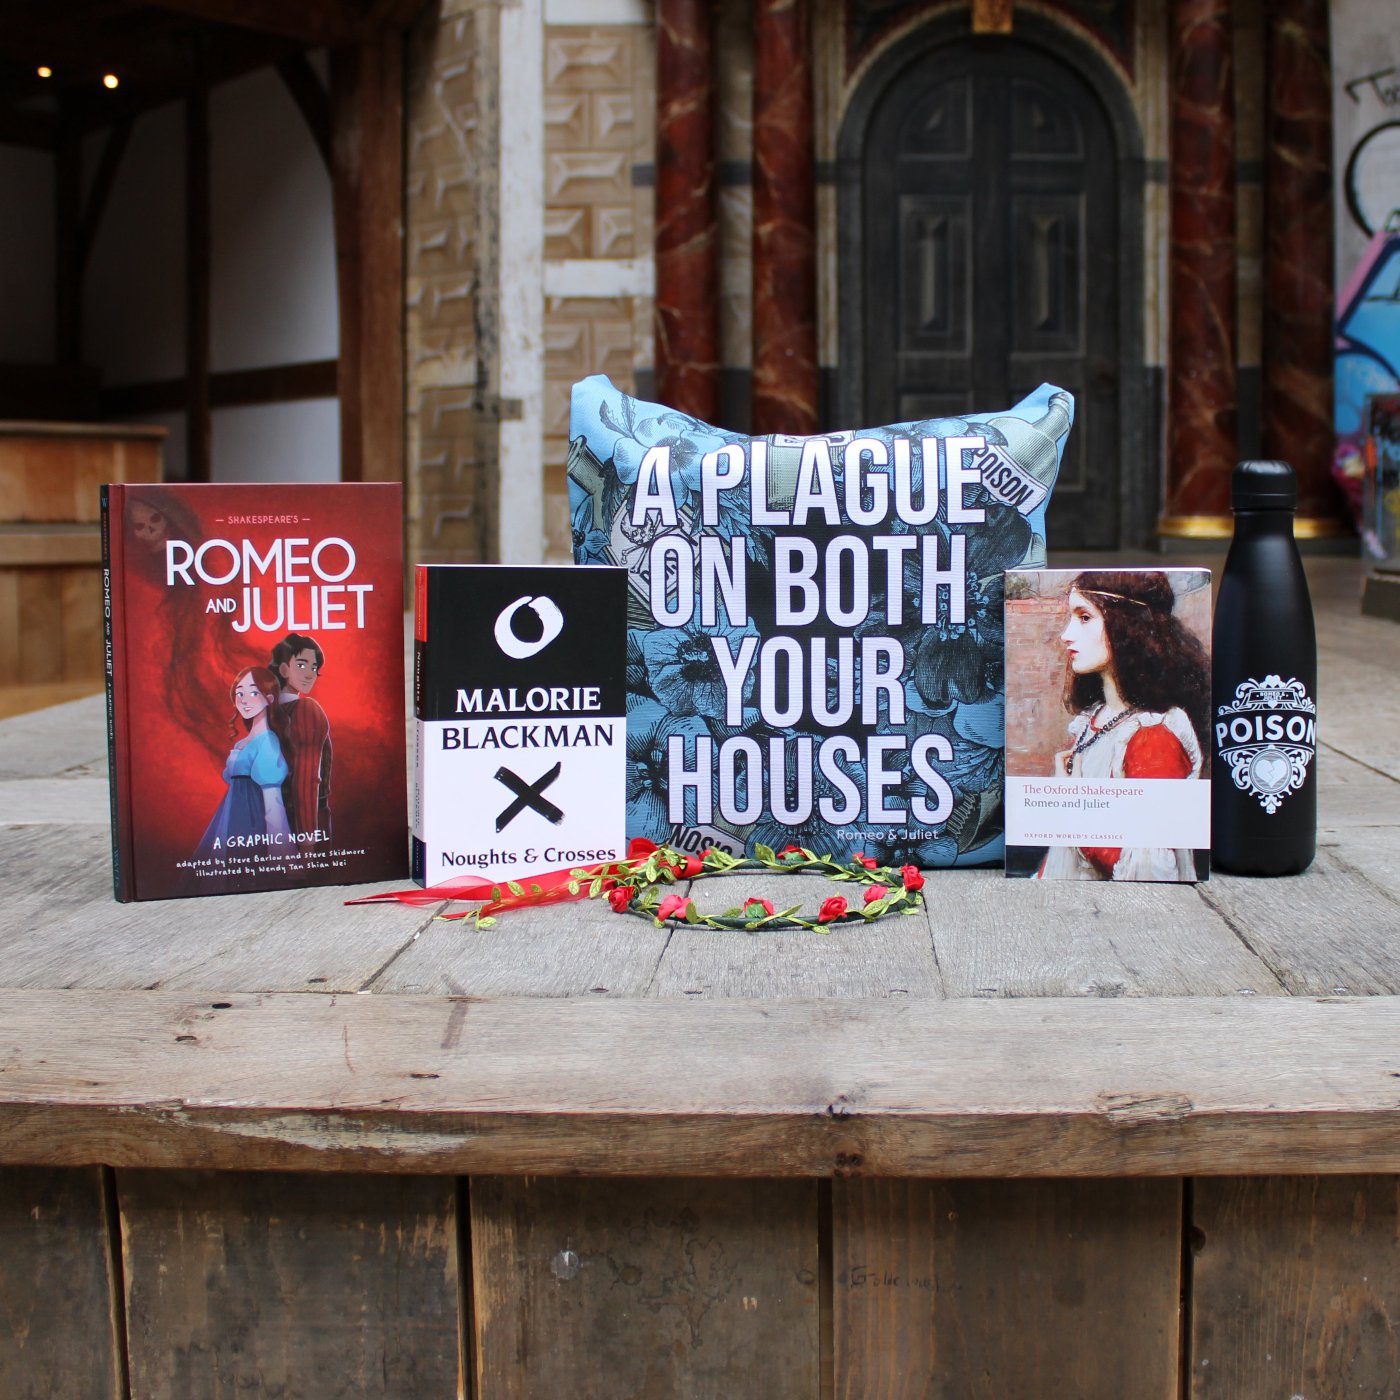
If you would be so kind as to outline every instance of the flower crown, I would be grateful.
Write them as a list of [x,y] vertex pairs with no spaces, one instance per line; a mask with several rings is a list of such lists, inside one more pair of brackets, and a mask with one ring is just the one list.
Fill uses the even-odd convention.
[[[659,927],[670,921],[724,930],[801,929],[824,932],[834,924],[870,922],[888,913],[913,914],[922,904],[923,874],[912,864],[893,869],[859,852],[845,861],[792,844],[777,852],[758,844],[753,857],[736,857],[712,848],[697,856],[636,840],[627,859],[569,871],[567,884],[557,892],[508,880],[491,888],[491,898],[474,912],[445,917],[472,918],[479,929],[493,925],[496,911],[560,898],[605,898],[615,912],[645,918]],[[844,895],[833,895],[824,900],[814,918],[802,916],[798,905],[778,910],[770,900],[754,895],[719,915],[700,914],[689,895],[662,892],[662,887],[682,881],[756,871],[787,874],[822,873],[834,881],[862,885],[865,894],[856,908]]]

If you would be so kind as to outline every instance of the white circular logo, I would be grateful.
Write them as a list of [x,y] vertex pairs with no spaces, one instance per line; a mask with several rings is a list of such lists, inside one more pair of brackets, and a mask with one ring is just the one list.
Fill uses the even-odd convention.
[[[497,643],[506,655],[515,659],[527,659],[536,655],[548,646],[562,631],[564,619],[556,604],[546,596],[532,597],[525,595],[506,606],[497,618],[494,627],[494,635]],[[517,636],[513,627],[514,617],[522,607],[527,607],[534,612],[542,627],[542,634],[537,640],[525,641]]]

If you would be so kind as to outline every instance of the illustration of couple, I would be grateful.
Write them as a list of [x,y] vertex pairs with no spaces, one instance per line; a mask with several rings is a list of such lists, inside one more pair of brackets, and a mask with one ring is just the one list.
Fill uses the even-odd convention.
[[222,771],[228,788],[195,851],[195,859],[206,859],[227,848],[286,847],[294,834],[308,839],[309,844],[329,841],[331,832],[329,802],[332,753],[328,717],[311,693],[324,667],[324,652],[313,638],[291,632],[273,647],[269,665],[248,667],[235,676],[229,692],[235,711],[228,730],[235,741]]

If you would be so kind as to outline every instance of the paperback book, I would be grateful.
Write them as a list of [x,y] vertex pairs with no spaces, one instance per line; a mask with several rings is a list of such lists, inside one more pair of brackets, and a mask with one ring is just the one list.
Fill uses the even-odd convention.
[[1207,878],[1209,866],[1210,574],[1205,569],[1011,570],[1005,575],[1006,723],[1006,874],[1048,879],[1189,882]]
[[220,485],[111,485],[102,487],[103,576],[114,883],[117,900],[140,900],[403,878],[407,872],[401,490],[397,484]]
[[415,786],[412,823],[412,867],[415,881],[427,887],[467,875],[509,881],[535,873],[622,858],[625,854],[624,814],[629,774],[626,715],[626,570],[616,568],[419,565],[415,577]]

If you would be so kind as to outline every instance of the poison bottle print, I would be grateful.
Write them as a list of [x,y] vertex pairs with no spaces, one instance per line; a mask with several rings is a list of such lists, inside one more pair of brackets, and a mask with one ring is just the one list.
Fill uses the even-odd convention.
[[1213,629],[1212,725],[1215,754],[1212,777],[1212,856],[1218,869],[1238,874],[1268,876],[1300,873],[1314,860],[1316,839],[1316,642],[1308,587],[1293,535],[1295,487],[1292,469],[1283,462],[1243,462],[1236,468],[1231,486],[1236,531],[1220,583]]

